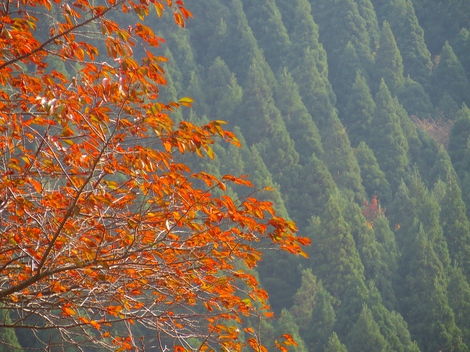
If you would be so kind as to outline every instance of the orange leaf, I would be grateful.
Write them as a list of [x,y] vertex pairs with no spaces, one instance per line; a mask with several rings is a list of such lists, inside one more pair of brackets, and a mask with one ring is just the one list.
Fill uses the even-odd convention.
[[71,306],[66,306],[62,307],[62,312],[63,310],[62,314],[66,316],[75,316],[77,314],[75,310],[71,308],[69,307]]

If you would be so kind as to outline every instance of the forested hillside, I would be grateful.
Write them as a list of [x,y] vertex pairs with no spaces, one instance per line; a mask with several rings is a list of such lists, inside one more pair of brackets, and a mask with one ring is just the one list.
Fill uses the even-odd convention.
[[[248,175],[258,189],[273,185],[273,191],[261,193],[261,197],[272,201],[279,213],[296,222],[299,235],[311,239],[307,259],[269,251],[255,271],[268,293],[276,318],[260,322],[261,337],[267,339],[287,332],[299,343],[289,351],[331,352],[336,351],[470,351],[470,144],[470,94],[470,1],[459,0],[188,0],[186,5],[195,17],[184,29],[170,29],[157,20],[153,29],[166,39],[160,53],[169,58],[165,66],[167,85],[160,95],[169,102],[188,95],[196,101],[191,109],[175,112],[172,116],[176,121],[187,120],[200,124],[212,120],[226,120],[244,146],[214,145],[215,158],[188,160],[194,170],[207,170],[218,176],[226,174]],[[239,197],[247,196],[246,191],[233,187],[229,192]],[[26,347],[28,336],[17,330],[18,340]]]

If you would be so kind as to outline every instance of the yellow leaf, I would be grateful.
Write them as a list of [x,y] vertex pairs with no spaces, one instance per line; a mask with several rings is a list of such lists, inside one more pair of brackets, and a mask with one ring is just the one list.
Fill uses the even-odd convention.
[[155,3],[155,9],[158,16],[159,17],[163,16],[162,15],[163,10],[160,3]]
[[179,99],[178,104],[187,107],[191,107],[194,100],[192,98],[188,97],[183,97]]
[[206,152],[210,159],[213,159],[214,157],[214,153],[212,149],[213,148],[207,147]]

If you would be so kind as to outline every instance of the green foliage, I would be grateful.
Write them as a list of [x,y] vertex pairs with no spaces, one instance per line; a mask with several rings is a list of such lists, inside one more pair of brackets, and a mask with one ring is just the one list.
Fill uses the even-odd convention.
[[[318,299],[316,299],[317,292],[319,288],[316,278],[312,273],[311,269],[304,269],[302,272],[302,281],[301,285],[293,297],[294,304],[290,310],[291,313],[299,327],[301,332],[304,332],[312,321],[312,312],[315,305],[318,304]],[[304,333],[301,335],[305,336]]]
[[365,21],[365,25],[368,33],[370,37],[370,47],[373,54],[378,46],[380,34],[380,29],[378,23],[377,16],[374,8],[373,1],[369,0],[356,0],[357,5],[359,13]]
[[425,351],[439,350],[454,351],[462,351],[466,349],[461,340],[461,333],[455,323],[454,314],[448,303],[445,272],[442,263],[439,259],[423,227],[419,224],[415,227],[416,235],[406,250],[401,264],[402,272],[405,270],[402,297],[400,304],[400,310],[408,323],[412,338],[416,339],[421,349]]
[[380,329],[367,305],[364,305],[360,315],[353,328],[350,332],[347,341],[348,351],[352,352],[375,351],[384,351],[388,350],[388,345],[385,339],[381,334]]
[[383,170],[392,188],[397,187],[408,163],[408,142],[402,129],[397,107],[384,81],[382,79],[379,90],[375,98],[376,106],[371,124],[369,140],[368,144],[372,149],[382,170]]
[[369,148],[365,142],[361,142],[356,150],[356,158],[361,171],[361,175],[366,193],[368,199],[372,199],[375,195],[382,203],[386,204],[390,203],[392,198],[392,193],[390,185],[385,176],[385,173],[381,170],[373,151]]
[[329,344],[328,336],[335,334],[333,330],[336,322],[336,318],[334,308],[335,301],[332,296],[328,293],[320,282],[318,286],[318,291],[315,298],[315,304],[312,311],[312,318],[311,323],[302,329],[304,338],[311,350],[320,351]]
[[469,160],[470,152],[470,109],[464,105],[457,115],[457,119],[452,128],[449,143],[449,154],[455,169],[460,178],[463,178],[465,172],[470,171],[470,158]]
[[291,45],[287,30],[282,21],[281,15],[274,1],[265,0],[254,2],[247,0],[243,0],[244,11],[247,15],[248,22],[258,43],[263,52],[266,59],[273,71],[279,70]]
[[[366,282],[373,281],[379,290],[383,294],[384,298],[390,301],[394,300],[393,293],[392,282],[393,274],[391,270],[394,267],[389,268],[382,256],[384,249],[375,236],[373,227],[376,219],[365,219],[359,206],[355,203],[350,202],[344,205],[344,218],[351,227],[351,233],[353,237],[364,268],[364,274]],[[384,217],[379,208],[379,217]]]
[[448,177],[441,181],[441,180],[435,185],[435,189],[441,209],[440,214],[440,221],[442,225],[451,260],[458,265],[470,276],[470,228],[466,213],[466,207],[462,199],[462,194],[455,175],[449,173]]
[[372,97],[366,79],[357,71],[354,83],[351,88],[351,92],[348,98],[347,104],[344,111],[340,116],[346,128],[351,141],[352,146],[356,147],[362,141],[368,140],[371,123],[374,115],[375,103]]
[[424,30],[427,45],[432,54],[438,54],[444,43],[457,35],[461,28],[467,27],[470,22],[470,3],[465,0],[413,0],[417,16],[421,25]]
[[468,93],[470,90],[470,84],[463,68],[452,48],[450,44],[446,41],[439,56],[438,66],[434,70],[431,77],[432,88],[431,93],[434,102],[437,102],[439,98],[445,93],[449,94],[450,96],[459,106],[463,103],[470,104],[470,98]]
[[396,43],[395,38],[389,24],[386,20],[383,24],[380,37],[379,44],[375,58],[374,75],[374,79],[377,85],[383,78],[390,91],[394,93],[400,85],[403,85],[405,80],[403,75],[404,71],[403,63],[401,55]]
[[396,95],[399,101],[403,106],[409,114],[414,115],[421,116],[425,117],[430,115],[433,110],[433,106],[430,99],[429,95],[425,91],[423,87],[420,83],[414,81],[408,76],[402,85],[396,91]]
[[326,346],[324,350],[324,352],[347,352],[346,346],[340,342],[338,337],[336,333],[333,332],[333,333],[330,337]]
[[470,126],[470,109],[464,105],[457,115],[457,120],[454,124],[451,131],[449,143],[449,154],[460,181],[460,185],[462,192],[462,196],[468,211],[470,206]]
[[[322,280],[324,287],[336,298],[342,298],[347,289],[355,285],[357,281],[363,281],[364,277],[364,268],[356,248],[349,226],[343,217],[342,210],[339,205],[338,195],[331,194],[320,216],[320,223],[317,228],[312,226],[312,232],[311,237],[312,245],[310,251],[311,255],[310,264],[315,275]],[[330,267],[336,267],[335,273],[331,272]]]
[[468,54],[470,50],[470,30],[467,28],[462,28],[459,33],[455,39],[452,43],[452,47],[453,47],[456,54],[465,71],[467,78],[470,78],[470,58]]
[[281,313],[281,315],[276,324],[278,328],[277,334],[280,335],[285,333],[289,334],[293,337],[297,344],[297,346],[290,346],[287,351],[298,352],[296,351],[303,352],[307,352],[308,350],[306,346],[299,333],[299,327],[294,320],[293,316],[289,311],[284,309]]
[[409,76],[415,81],[428,88],[429,80],[432,68],[431,55],[427,48],[424,38],[424,32],[418,22],[415,12],[412,0],[392,0],[383,6],[386,10],[384,16],[386,20],[390,23],[392,29],[399,49],[402,55],[404,68],[404,72],[405,76]]
[[338,68],[338,55],[349,42],[353,45],[363,65],[367,67],[373,62],[371,52],[371,42],[366,22],[359,12],[357,3],[352,0],[342,0],[333,2],[325,0],[312,0],[312,6],[316,9],[313,12],[314,20],[320,25],[320,38],[326,49],[329,54],[328,60],[331,67],[332,75],[335,76]]
[[[365,77],[369,77],[354,47],[351,42],[348,42],[343,51],[338,54],[338,67],[335,72],[335,74],[331,79],[337,98],[337,106],[340,112],[340,118],[342,114],[347,118],[351,111],[347,105],[352,100],[351,96],[357,94],[355,90],[363,87],[357,87],[357,84],[358,76]],[[368,90],[368,85],[366,81],[365,84]]]
[[[369,282],[369,297],[367,301],[367,304],[371,311],[375,321],[378,325],[381,333],[388,345],[386,350],[397,352],[400,351],[408,351],[419,352],[419,349],[415,342],[412,341],[407,324],[399,313],[386,307],[387,302],[382,302],[383,295],[378,291],[373,282]],[[391,305],[389,301],[387,305]]]
[[222,59],[219,57],[215,59],[213,64],[209,67],[205,81],[205,96],[209,106],[210,106],[210,116],[214,118],[221,119],[229,122],[235,122],[236,120],[235,113],[242,101],[243,93],[242,89],[238,84],[235,76],[229,69]]
[[359,201],[363,200],[365,196],[365,192],[361,182],[361,176],[359,167],[345,129],[336,115],[335,112],[324,127],[323,138],[323,145],[325,152],[323,156],[323,160],[339,189],[345,197],[352,200],[354,199]]
[[454,266],[451,273],[448,289],[449,304],[453,311],[455,316],[455,321],[462,333],[462,341],[466,346],[470,346],[470,322],[468,318],[470,315],[470,286],[461,268]]
[[[15,329],[11,328],[0,328],[0,352],[22,352],[23,350],[18,340],[18,338],[15,332]],[[10,320],[9,312],[4,309],[2,309],[2,305],[0,305],[0,325],[11,325],[12,323],[11,318]]]
[[[286,200],[286,204],[289,210],[289,213],[292,218],[304,232],[309,223],[309,219],[304,214],[310,214],[310,216],[321,216],[325,204],[331,195],[338,191],[331,175],[322,161],[318,159],[315,155],[312,155],[306,165],[296,168],[296,173],[292,174],[288,188],[290,191]],[[313,234],[318,229],[311,229]],[[310,235],[308,232],[303,235]]]
[[295,143],[295,148],[299,155],[299,162],[302,166],[307,163],[313,153],[319,157],[324,153],[318,128],[311,117],[301,99],[298,86],[295,82],[291,74],[285,68],[277,79],[279,83],[275,92],[275,100],[286,126],[288,132]]
[[322,123],[330,116],[334,108],[336,98],[328,78],[328,65],[326,52],[323,47],[319,42],[318,26],[314,21],[311,14],[312,13],[310,3],[306,0],[296,0],[295,4],[292,30],[288,31],[293,45],[288,56],[288,66],[296,83],[299,87],[301,97],[308,111],[315,121],[318,127],[321,128]]

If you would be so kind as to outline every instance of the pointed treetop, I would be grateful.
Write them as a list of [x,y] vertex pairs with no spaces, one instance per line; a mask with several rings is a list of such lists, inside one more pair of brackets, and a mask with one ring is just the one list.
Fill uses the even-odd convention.
[[395,92],[396,89],[404,83],[404,69],[401,55],[396,43],[393,33],[388,22],[384,21],[381,32],[379,44],[375,59],[374,76],[377,83],[382,79],[384,80],[391,92]]

